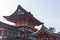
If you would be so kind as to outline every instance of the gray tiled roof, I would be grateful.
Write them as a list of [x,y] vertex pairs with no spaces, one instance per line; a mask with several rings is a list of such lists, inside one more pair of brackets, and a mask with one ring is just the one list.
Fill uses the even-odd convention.
[[13,30],[17,31],[17,27],[4,23],[0,21],[0,26],[9,30]]
[[46,31],[45,32],[54,36],[58,36],[59,38],[58,33],[51,32],[48,28],[43,25],[42,25],[41,29],[38,31],[32,34],[33,35],[35,35],[41,33],[42,30]]
[[[34,26],[39,25],[43,24],[43,23],[36,19],[31,13],[26,11],[25,9],[20,6],[22,5],[18,5],[17,9],[12,15],[8,16],[2,16],[5,18],[9,21],[16,20],[26,20],[27,16],[29,20],[30,19],[31,22],[32,20],[32,25],[36,25]],[[18,14],[18,12],[16,11],[20,10],[25,14]],[[30,22],[29,21],[29,23],[30,23]]]

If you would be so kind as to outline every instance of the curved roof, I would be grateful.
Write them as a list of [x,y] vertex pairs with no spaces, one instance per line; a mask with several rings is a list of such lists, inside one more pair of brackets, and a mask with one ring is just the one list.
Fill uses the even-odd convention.
[[30,12],[28,12],[24,9],[20,6],[22,5],[18,5],[17,9],[12,15],[8,16],[2,16],[5,18],[9,21],[13,22],[12,19],[17,20],[26,20],[27,16],[29,21],[30,19],[30,23],[32,20],[32,24],[36,26],[37,25],[39,25],[44,24],[38,20],[34,17],[33,16]]
[[0,26],[9,30],[12,30],[17,31],[17,27],[10,25],[7,24],[0,21]]
[[47,28],[43,25],[42,25],[41,29],[38,31],[32,34],[32,35],[37,36],[40,34],[41,34],[42,30],[43,30],[48,34],[53,36],[54,37],[58,37],[58,38],[60,37],[56,34],[58,33],[54,33],[52,32]]

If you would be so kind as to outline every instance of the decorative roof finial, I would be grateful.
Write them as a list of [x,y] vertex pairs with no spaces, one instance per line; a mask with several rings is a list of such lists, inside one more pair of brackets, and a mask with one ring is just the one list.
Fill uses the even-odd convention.
[[20,9],[21,7],[21,5],[18,5],[17,8]]

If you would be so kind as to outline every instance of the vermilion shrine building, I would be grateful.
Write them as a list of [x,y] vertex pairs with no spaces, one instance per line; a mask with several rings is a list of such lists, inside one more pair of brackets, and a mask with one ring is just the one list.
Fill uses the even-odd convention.
[[[60,40],[60,35],[59,37],[60,34],[51,32],[52,31],[48,31],[50,30],[44,26],[43,23],[38,20],[29,12],[28,12],[19,5],[18,5],[17,9],[12,15],[8,16],[2,16],[6,19],[8,20],[6,21],[10,21],[16,24],[14,25],[16,26],[11,25],[1,22],[0,23],[0,38],[1,36],[0,40]],[[38,25],[42,25],[41,29],[39,31],[34,27],[36,26],[40,26]]]

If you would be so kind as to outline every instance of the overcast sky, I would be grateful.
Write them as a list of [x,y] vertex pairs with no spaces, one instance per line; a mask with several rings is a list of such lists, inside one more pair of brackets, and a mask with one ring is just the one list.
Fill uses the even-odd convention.
[[[55,27],[57,32],[59,32],[60,30],[60,0],[0,0],[0,21],[2,21],[6,23],[8,23],[2,16],[5,16],[10,15],[15,12],[16,9],[19,3],[26,11],[27,9],[28,13],[30,11],[34,16],[36,18],[40,21],[43,22],[46,27]],[[9,23],[9,24],[10,24],[11,23]]]

